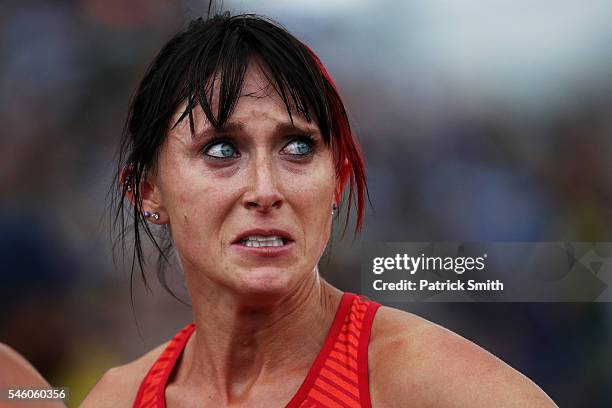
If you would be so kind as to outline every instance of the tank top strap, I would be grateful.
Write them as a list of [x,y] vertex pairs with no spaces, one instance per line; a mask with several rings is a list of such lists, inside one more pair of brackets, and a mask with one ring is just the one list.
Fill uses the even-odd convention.
[[182,353],[188,340],[196,328],[194,323],[191,323],[186,326],[174,336],[145,376],[138,391],[133,407],[136,408],[165,408],[165,387],[170,376],[178,359]]
[[343,296],[335,318],[324,345],[313,365],[306,379],[294,397],[286,408],[308,407],[327,408],[371,408],[368,369],[368,348],[372,325],[375,314],[380,305],[364,296],[346,292]]

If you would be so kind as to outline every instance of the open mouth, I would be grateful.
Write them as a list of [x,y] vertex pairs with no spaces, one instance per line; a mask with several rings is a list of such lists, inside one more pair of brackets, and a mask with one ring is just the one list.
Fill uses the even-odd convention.
[[240,240],[240,244],[247,247],[256,247],[254,248],[263,247],[281,247],[287,244],[287,239],[282,237],[273,235],[273,236],[251,235]]
[[282,229],[274,228],[254,228],[243,232],[236,237],[233,242],[234,248],[240,252],[241,256],[255,256],[274,257],[290,254],[295,247],[295,242],[292,236],[289,232]]

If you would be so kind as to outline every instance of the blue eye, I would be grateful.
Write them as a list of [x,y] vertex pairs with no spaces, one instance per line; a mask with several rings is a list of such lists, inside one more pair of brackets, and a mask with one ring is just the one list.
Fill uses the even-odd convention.
[[205,154],[214,158],[221,159],[227,159],[239,156],[236,150],[230,143],[224,142],[219,142],[212,145],[205,150]]
[[285,146],[283,149],[284,154],[295,155],[307,155],[312,153],[312,144],[304,140],[294,140]]

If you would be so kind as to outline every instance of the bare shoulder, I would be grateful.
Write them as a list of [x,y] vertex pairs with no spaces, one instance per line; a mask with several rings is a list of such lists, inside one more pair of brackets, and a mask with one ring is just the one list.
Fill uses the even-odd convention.
[[7,345],[0,343],[0,386],[15,386],[46,387],[49,385],[38,372],[24,357]]
[[109,369],[96,383],[80,406],[81,408],[130,407],[132,406],[142,380],[148,371],[162,352],[169,342],[167,342],[152,350],[136,360],[127,364]]
[[374,320],[369,350],[370,386],[374,407],[399,406],[432,406],[441,407],[452,406],[491,407],[555,407],[554,402],[532,381],[487,351],[462,337],[442,327],[417,316],[397,309],[381,306]]
[[[38,371],[24,357],[7,345],[0,343],[0,388],[49,388],[50,386]],[[31,402],[26,406],[34,408],[66,408],[64,402],[42,402],[34,403]],[[15,406],[9,401],[5,404],[0,402],[0,407],[10,407]]]

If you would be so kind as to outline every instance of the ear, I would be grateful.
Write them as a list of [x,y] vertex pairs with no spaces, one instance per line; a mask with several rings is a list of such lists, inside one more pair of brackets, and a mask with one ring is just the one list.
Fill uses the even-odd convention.
[[[168,217],[162,203],[160,190],[153,176],[149,174],[145,173],[139,184],[139,194],[142,201],[142,212],[158,213],[159,219],[148,218],[149,221],[156,224],[164,224],[168,222]],[[121,171],[119,177],[119,182],[125,195],[132,206],[136,206],[136,198],[134,192],[135,186],[133,178],[131,176],[131,169],[124,167]]]

